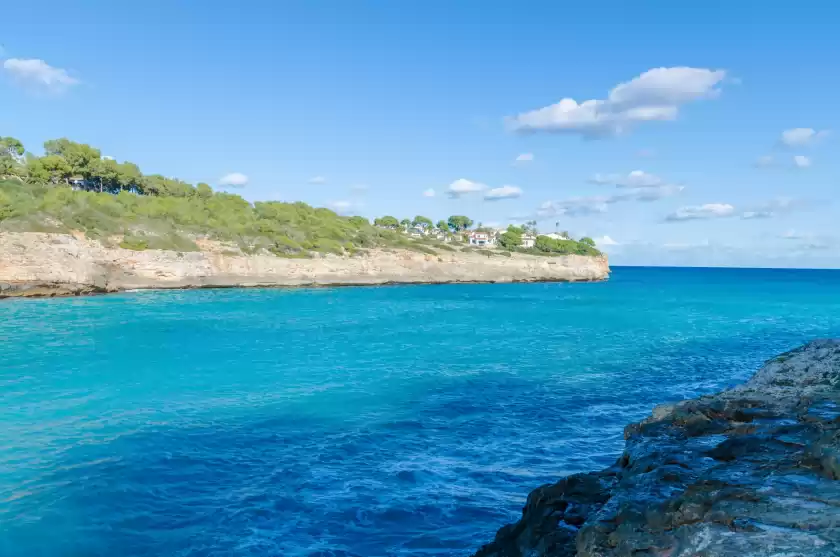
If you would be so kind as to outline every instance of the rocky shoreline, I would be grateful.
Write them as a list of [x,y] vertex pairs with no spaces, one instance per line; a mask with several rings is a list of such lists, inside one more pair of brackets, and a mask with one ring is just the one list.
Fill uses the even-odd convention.
[[565,256],[545,257],[516,253],[506,257],[499,253],[448,251],[432,254],[398,250],[371,250],[360,256],[326,256],[315,258],[286,258],[265,254],[251,255],[242,253],[237,247],[207,240],[197,241],[201,251],[185,252],[154,250],[135,251],[111,247],[77,234],[23,233],[0,233],[0,298],[69,296],[104,293],[140,289],[163,289],[263,287],[364,286],[399,284],[489,283],[504,282],[586,282],[606,280],[611,272],[606,257]]
[[645,557],[835,557],[840,555],[840,433],[840,340],[819,340],[770,360],[747,383],[721,393],[656,408],[650,417],[625,429],[626,451],[611,468],[598,472],[576,474],[530,492],[520,520],[499,530],[494,540],[480,549],[474,557]]

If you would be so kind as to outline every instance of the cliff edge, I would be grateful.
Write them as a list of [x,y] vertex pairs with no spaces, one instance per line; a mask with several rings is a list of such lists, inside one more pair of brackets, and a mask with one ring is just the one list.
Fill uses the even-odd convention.
[[840,555],[840,433],[840,340],[818,340],[771,360],[747,383],[721,393],[656,408],[648,419],[625,428],[626,450],[613,467],[599,472],[577,474],[537,489],[529,495],[520,520],[499,530],[494,541],[480,549],[474,557],[643,557],[835,557]]
[[600,281],[609,277],[609,267],[606,257],[570,256],[547,257],[515,253],[507,257],[497,252],[462,251],[442,252],[436,255],[400,250],[371,250],[360,256],[339,256],[329,255],[311,259],[278,257],[273,255],[246,255],[233,246],[207,240],[196,241],[201,251],[183,252],[156,250],[135,251],[110,247],[82,235],[37,233],[0,233],[0,297],[73,295],[147,288],[194,288],[217,287],[367,285],[399,283],[517,282],[562,281]]

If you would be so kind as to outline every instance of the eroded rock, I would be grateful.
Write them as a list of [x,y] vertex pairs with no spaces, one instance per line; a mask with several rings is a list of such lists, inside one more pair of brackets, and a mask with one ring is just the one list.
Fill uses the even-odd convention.
[[479,549],[475,557],[654,557],[837,557],[840,551],[840,341],[820,339],[771,360],[747,383],[719,394],[656,408],[650,417],[625,429],[626,449],[614,467],[602,472],[574,475],[531,492],[519,522],[500,529],[494,541]]
[[284,258],[268,254],[246,255],[234,246],[198,240],[201,251],[185,252],[155,250],[135,251],[109,247],[80,235],[0,232],[0,297],[70,295],[147,288],[200,288],[215,287],[369,285],[401,283],[516,282],[557,281],[597,281],[609,278],[609,267],[606,257],[565,256],[547,257],[516,253],[506,257],[488,252],[443,252],[438,255],[405,251],[369,250],[364,256],[344,257],[330,255],[310,259]]

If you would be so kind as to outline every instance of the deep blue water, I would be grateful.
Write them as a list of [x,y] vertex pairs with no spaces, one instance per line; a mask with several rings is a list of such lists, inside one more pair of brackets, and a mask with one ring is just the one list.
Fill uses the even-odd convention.
[[747,378],[765,359],[815,337],[840,336],[840,271],[616,268],[610,282],[594,284],[463,285],[301,290],[236,290],[148,292],[103,297],[0,302],[0,556],[306,556],[464,555],[492,537],[497,527],[517,517],[528,490],[566,474],[610,465],[621,452],[623,425],[648,413],[653,405],[716,390]]

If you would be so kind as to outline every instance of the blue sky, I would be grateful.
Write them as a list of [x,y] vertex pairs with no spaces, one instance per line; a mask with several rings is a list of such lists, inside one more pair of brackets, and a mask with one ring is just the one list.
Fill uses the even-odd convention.
[[830,2],[590,2],[586,3],[451,1],[167,2],[119,3],[90,0],[83,2],[20,2],[4,7],[0,85],[0,134],[18,137],[36,154],[44,140],[64,136],[100,147],[105,154],[138,163],[143,170],[217,185],[232,172],[247,176],[247,185],[236,190],[249,200],[299,200],[369,217],[466,214],[481,222],[503,224],[536,217],[543,231],[559,229],[594,236],[616,264],[645,264],[836,267],[840,263],[839,208],[834,202],[840,172],[837,52],[840,46],[836,25],[840,7]]

